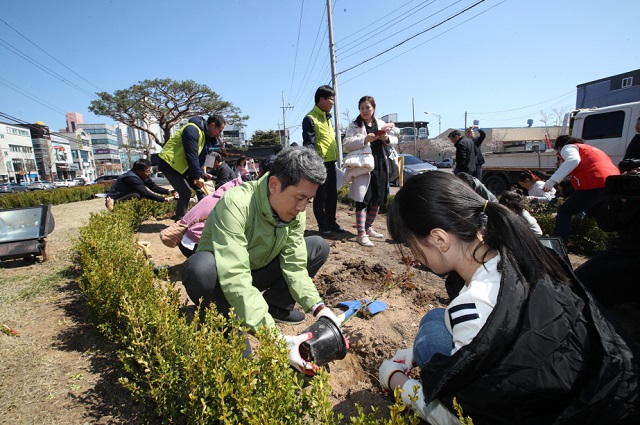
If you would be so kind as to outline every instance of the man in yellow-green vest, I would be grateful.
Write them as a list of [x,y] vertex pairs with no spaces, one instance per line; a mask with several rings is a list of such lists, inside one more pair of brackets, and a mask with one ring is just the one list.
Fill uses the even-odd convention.
[[318,187],[313,203],[313,210],[321,235],[328,236],[334,232],[343,234],[344,230],[336,223],[337,196],[336,179],[336,162],[338,158],[338,150],[335,135],[331,123],[331,116],[330,112],[333,108],[335,92],[331,86],[325,85],[317,89],[315,95],[315,106],[304,118],[302,123],[303,145],[316,150],[323,159],[327,173],[327,177],[324,183]]
[[199,200],[205,196],[201,188],[204,186],[204,178],[202,166],[208,152],[208,148],[219,144],[218,139],[224,128],[225,122],[221,116],[211,115],[205,121],[204,117],[198,116],[191,118],[188,123],[172,136],[165,144],[162,151],[159,155],[159,164],[158,168],[177,192],[179,197],[176,208],[175,221],[179,220],[186,214],[191,193],[191,187],[195,190]]

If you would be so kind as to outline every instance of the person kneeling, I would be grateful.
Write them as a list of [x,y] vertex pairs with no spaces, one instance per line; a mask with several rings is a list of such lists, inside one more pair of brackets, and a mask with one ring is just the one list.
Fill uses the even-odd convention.
[[[316,317],[327,317],[339,326],[340,322],[332,311],[326,307],[311,279],[326,261],[329,253],[329,244],[320,236],[304,237],[307,204],[327,177],[323,161],[315,151],[307,148],[287,148],[278,153],[269,173],[255,181],[246,182],[228,191],[219,200],[206,221],[196,253],[189,257],[185,264],[182,280],[189,298],[203,309],[213,302],[220,313],[227,315],[231,309],[252,330],[265,326],[275,327],[275,322],[301,323],[306,314],[293,309],[296,302]],[[302,359],[298,350],[299,345],[311,337],[305,334],[294,337],[285,336],[289,349],[289,365],[302,372],[312,373],[314,368]]]
[[172,194],[176,196],[175,192],[170,191],[157,185],[150,177],[151,173],[151,162],[147,159],[140,159],[135,162],[130,170],[119,176],[115,183],[111,187],[107,195],[106,205],[109,210],[109,205],[113,205],[113,201],[120,202],[131,199],[138,199],[145,198],[160,202],[167,202],[174,198],[167,198],[160,195],[168,195]]

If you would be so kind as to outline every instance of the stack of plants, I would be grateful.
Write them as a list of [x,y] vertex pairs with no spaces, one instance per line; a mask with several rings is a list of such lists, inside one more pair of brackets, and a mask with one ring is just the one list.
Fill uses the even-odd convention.
[[[255,335],[258,342],[251,357],[242,358],[247,331],[233,318],[225,318],[212,307],[203,314],[197,311],[192,320],[188,320],[179,301],[178,290],[156,276],[143,252],[137,248],[134,238],[135,230],[146,218],[163,214],[162,204],[142,199],[118,204],[112,213],[93,214],[87,225],[81,229],[75,248],[75,265],[80,273],[79,284],[86,297],[91,317],[103,334],[116,342],[123,373],[120,381],[136,399],[146,403],[163,422],[193,423],[258,424],[284,423],[291,424],[336,424],[344,419],[333,412],[329,397],[328,375],[323,370],[307,383],[288,366],[285,343],[273,332],[264,327]],[[402,404],[391,406],[389,419],[379,419],[377,408],[366,415],[360,408],[358,418],[350,418],[353,424],[418,424],[418,418]]]

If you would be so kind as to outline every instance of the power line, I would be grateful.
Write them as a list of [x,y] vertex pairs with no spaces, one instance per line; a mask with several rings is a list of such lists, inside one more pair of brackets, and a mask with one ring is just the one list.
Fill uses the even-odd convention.
[[448,29],[438,34],[395,56],[394,56],[387,60],[347,80],[343,80],[343,84],[345,84],[359,78],[361,76],[378,68],[383,65],[388,63],[430,42],[457,28],[465,23],[470,21],[483,14],[506,2],[508,0],[502,0],[501,2],[488,8],[465,20],[456,26]]
[[4,78],[0,77],[0,83],[22,95],[44,106],[53,111],[64,115],[65,113],[57,109],[55,109],[54,105],[50,104],[44,100],[41,99],[32,94],[21,89],[4,79]]
[[98,98],[95,94],[87,91],[75,84],[69,81],[49,68],[43,65],[20,50],[4,40],[0,38],[0,45],[2,45],[8,50],[35,66],[42,70],[48,74],[59,80],[63,83],[68,85],[88,96]]
[[[27,122],[18,118],[12,116],[2,112],[0,112],[0,118],[4,118],[9,120],[14,121],[15,124],[19,124],[27,127],[31,129],[38,129],[42,126],[36,124]],[[55,135],[62,138],[66,139],[70,141],[77,142],[76,139],[54,131],[49,130],[49,134]]]
[[40,47],[35,43],[28,38],[1,18],[0,17],[0,21],[2,22],[22,37],[34,46],[51,58],[68,70],[92,86],[98,90],[102,91],[101,89],[77,73],[60,61]]
[[572,90],[573,91],[568,92],[556,97],[534,104],[522,107],[507,110],[487,112],[468,112],[468,114],[479,115],[491,114],[500,113],[511,112],[525,109],[540,105],[561,98],[565,97],[570,94],[574,94],[576,93]]
[[486,0],[479,0],[479,1],[457,13],[434,25],[414,35],[391,47],[361,62],[353,66],[342,71],[336,74],[339,75],[347,72],[389,52],[390,51],[400,46],[414,38],[419,36],[438,27],[473,8],[484,2]]

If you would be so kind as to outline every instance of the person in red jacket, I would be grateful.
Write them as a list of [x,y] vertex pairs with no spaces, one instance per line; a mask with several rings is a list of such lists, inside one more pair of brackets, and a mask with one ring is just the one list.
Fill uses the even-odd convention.
[[547,192],[569,175],[571,175],[571,184],[575,190],[558,209],[555,222],[555,235],[560,237],[566,246],[569,240],[571,220],[572,216],[582,211],[590,213],[607,200],[607,194],[605,188],[606,178],[611,175],[618,175],[619,171],[608,156],[601,150],[592,146],[584,144],[584,140],[566,135],[562,135],[556,139],[555,148],[564,162],[544,185],[543,190]]

